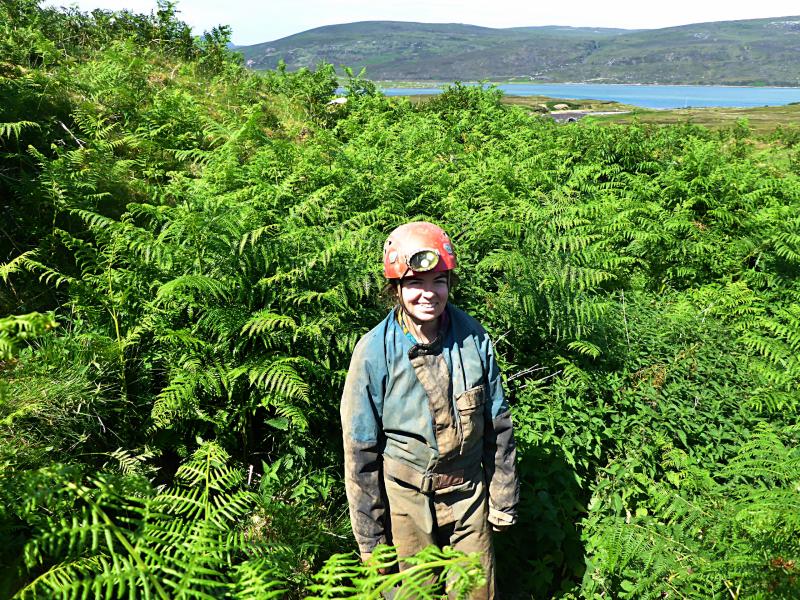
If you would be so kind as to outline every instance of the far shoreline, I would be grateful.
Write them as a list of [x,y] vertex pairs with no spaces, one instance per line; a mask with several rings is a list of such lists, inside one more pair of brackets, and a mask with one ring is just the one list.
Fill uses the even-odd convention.
[[[655,110],[668,110],[693,107],[742,108],[766,106],[786,106],[800,104],[800,86],[749,86],[729,85],[588,83],[575,82],[557,83],[541,83],[485,81],[481,82],[460,82],[467,87],[494,86],[507,98],[541,97],[565,99],[573,101],[595,99]],[[397,97],[436,96],[446,90],[450,84],[439,82],[405,81],[403,86],[394,81],[376,81],[375,85],[384,95]]]
[[452,85],[456,82],[469,85],[477,85],[481,84],[492,85],[526,85],[530,86],[565,85],[629,86],[646,87],[691,87],[761,89],[782,89],[793,90],[800,89],[800,85],[796,86],[762,85],[707,84],[665,83],[605,83],[585,81],[549,82],[534,81],[530,82],[515,80],[476,80],[428,81],[421,80],[409,81],[387,80],[370,80],[379,87],[405,88],[412,89],[425,89]]

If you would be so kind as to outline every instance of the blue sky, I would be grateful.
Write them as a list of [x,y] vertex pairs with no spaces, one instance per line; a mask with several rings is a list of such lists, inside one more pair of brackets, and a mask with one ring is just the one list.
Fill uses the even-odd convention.
[[[494,27],[557,25],[635,28],[656,28],[710,21],[774,17],[800,15],[800,2],[796,0],[765,0],[742,2],[727,0],[672,0],[657,2],[638,0],[575,0],[570,2],[522,0],[192,0],[179,0],[177,5],[181,18],[192,26],[198,34],[218,24],[232,25],[234,44],[245,45],[273,40],[319,26],[357,21],[380,20],[462,23]],[[125,8],[139,12],[149,13],[155,9],[155,0],[47,0],[43,5],[57,6],[74,5],[83,10],[101,8],[118,10]]]

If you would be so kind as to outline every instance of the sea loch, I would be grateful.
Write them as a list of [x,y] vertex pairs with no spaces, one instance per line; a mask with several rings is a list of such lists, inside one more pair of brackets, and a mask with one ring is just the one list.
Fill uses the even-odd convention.
[[[532,96],[537,95],[560,98],[611,100],[647,108],[666,109],[688,107],[751,107],[773,105],[784,105],[795,102],[800,102],[800,87],[747,87],[713,86],[650,85],[599,84],[497,84],[498,88],[508,95],[523,96]],[[389,96],[417,94],[437,94],[443,90],[439,86],[426,88],[383,88],[382,92]]]

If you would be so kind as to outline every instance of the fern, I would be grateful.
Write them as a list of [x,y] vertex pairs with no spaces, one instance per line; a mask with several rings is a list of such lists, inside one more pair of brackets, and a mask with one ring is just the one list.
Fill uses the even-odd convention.
[[241,333],[246,334],[251,337],[260,335],[267,331],[273,331],[277,329],[288,328],[293,329],[297,326],[294,320],[291,316],[277,314],[266,311],[262,311],[252,316],[242,328]]
[[225,298],[225,288],[223,283],[212,277],[197,275],[185,275],[177,278],[162,285],[158,290],[156,296],[156,302],[165,303],[176,297],[180,297],[185,293],[190,293],[194,292],[202,294],[217,300],[221,300]]
[[[287,589],[267,558],[247,557],[258,546],[237,531],[241,519],[253,510],[254,494],[242,488],[244,474],[226,464],[227,456],[214,444],[206,444],[176,471],[176,485],[160,492],[141,486],[135,500],[120,482],[102,473],[87,482],[77,482],[70,472],[45,471],[41,474],[53,481],[46,496],[26,505],[25,515],[36,523],[37,533],[25,547],[25,567],[45,569],[17,592],[14,597],[23,598],[51,595],[102,597],[121,594],[163,598],[202,598],[223,595],[236,599],[281,597]],[[384,547],[376,552],[371,563],[361,566],[359,561],[342,555],[331,557],[317,575],[308,591],[319,598],[376,597],[398,585],[400,597],[434,597],[446,583],[449,590],[460,597],[483,582],[478,555],[466,556],[448,549],[431,548],[405,560],[410,565],[405,574],[378,575],[377,568],[394,566],[397,560],[392,548]],[[58,499],[74,502],[73,519],[60,521],[47,516],[46,504]]]
[[653,517],[638,517],[633,520],[614,519],[598,524],[607,530],[601,541],[595,571],[587,575],[594,589],[611,583],[609,576],[627,580],[622,589],[637,597],[656,597],[675,593],[694,598],[740,593],[749,597],[792,597],[794,582],[793,568],[782,570],[778,562],[794,565],[800,555],[799,490],[790,488],[800,475],[800,459],[795,449],[785,447],[776,431],[762,424],[749,442],[740,447],[739,453],[718,475],[719,483],[687,457],[674,451],[668,455],[669,462],[684,471],[680,486],[653,485]]
[[232,534],[241,517],[252,509],[253,493],[240,489],[244,475],[226,465],[227,456],[217,446],[205,445],[176,473],[176,486],[158,493],[126,498],[116,482],[103,474],[84,484],[57,475],[53,481],[55,494],[72,496],[77,505],[73,519],[58,525],[45,517],[44,523],[52,522],[52,526],[43,528],[26,546],[26,564],[29,569],[39,565],[46,567],[45,574],[32,581],[16,594],[20,598],[32,597],[47,591],[100,598],[108,594],[128,594],[162,598],[201,598],[220,593],[233,585],[223,577],[223,569],[232,555],[243,550],[241,538]]
[[36,255],[35,251],[29,251],[24,253],[23,253],[6,263],[0,265],[0,278],[2,278],[5,283],[8,283],[10,275],[19,272],[29,266],[29,261],[33,259]]
[[428,599],[440,597],[445,587],[452,597],[465,598],[472,589],[485,583],[478,555],[466,556],[449,548],[440,549],[432,547],[404,560],[407,566],[401,573],[381,574],[381,570],[391,570],[397,563],[396,554],[392,548],[383,546],[376,549],[369,561],[362,565],[360,560],[352,555],[343,554],[332,556],[314,578],[319,582],[308,589],[314,594],[308,597],[315,600],[339,598],[380,598],[391,592],[397,598],[421,598]]
[[46,332],[55,328],[58,324],[53,313],[43,314],[36,312],[23,315],[19,315],[0,318],[0,359],[7,359],[15,355],[20,342],[31,340],[42,335]]
[[24,120],[22,121],[0,123],[0,139],[4,138],[9,139],[14,138],[19,139],[23,130],[26,129],[37,129],[40,127],[39,123]]

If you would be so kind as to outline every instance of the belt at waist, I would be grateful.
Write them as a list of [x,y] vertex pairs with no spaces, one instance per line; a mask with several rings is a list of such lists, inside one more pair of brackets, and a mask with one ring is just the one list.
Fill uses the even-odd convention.
[[480,471],[480,463],[465,468],[449,469],[445,472],[430,471],[420,472],[406,464],[384,455],[384,473],[389,476],[418,488],[423,493],[429,493],[458,485],[470,480]]

